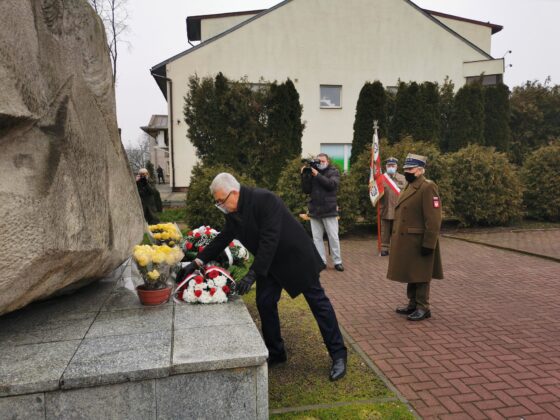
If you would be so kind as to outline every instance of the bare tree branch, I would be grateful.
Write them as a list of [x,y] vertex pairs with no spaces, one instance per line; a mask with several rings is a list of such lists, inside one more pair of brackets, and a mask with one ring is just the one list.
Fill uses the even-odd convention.
[[127,7],[128,0],[88,0],[90,4],[101,18],[105,27],[110,58],[113,71],[113,83],[116,83],[117,73],[118,45],[126,41],[122,40],[122,35],[126,33],[128,29],[128,21],[129,15]]
[[145,168],[150,158],[149,151],[149,137],[146,133],[140,140],[138,146],[134,146],[125,148],[125,151],[131,168],[133,173],[137,173],[140,168]]

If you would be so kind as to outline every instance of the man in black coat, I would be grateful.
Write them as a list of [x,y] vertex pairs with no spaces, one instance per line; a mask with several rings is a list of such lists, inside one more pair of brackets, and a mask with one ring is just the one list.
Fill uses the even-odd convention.
[[221,173],[216,176],[210,187],[216,203],[216,207],[226,214],[226,224],[220,234],[199,254],[194,262],[185,267],[182,276],[192,273],[196,268],[217,257],[235,237],[254,255],[254,261],[248,273],[237,285],[238,294],[246,294],[256,280],[256,303],[262,323],[263,337],[269,352],[269,366],[286,361],[287,357],[281,333],[277,304],[284,288],[293,299],[302,292],[318,324],[325,344],[333,361],[329,379],[334,380],[342,378],[346,371],[346,363],[347,351],[338,324],[334,310],[319,281],[319,273],[321,269],[321,259],[311,240],[300,223],[295,219],[280,198],[268,190],[241,186],[230,173]]

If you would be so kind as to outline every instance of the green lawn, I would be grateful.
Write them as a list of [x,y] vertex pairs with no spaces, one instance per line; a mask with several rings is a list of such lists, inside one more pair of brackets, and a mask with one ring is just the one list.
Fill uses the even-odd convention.
[[[269,370],[269,408],[272,410],[325,404],[334,406],[310,410],[272,415],[273,418],[323,419],[340,418],[375,419],[379,418],[402,419],[413,419],[406,405],[399,401],[396,397],[375,374],[358,354],[349,347],[348,372],[344,378],[335,382],[329,382],[328,375],[331,364],[331,360],[324,345],[316,323],[302,295],[293,300],[284,292],[278,305],[279,309],[282,329],[288,355],[288,363],[274,367]],[[260,323],[255,302],[255,291],[253,290],[243,298],[253,318],[260,329]],[[350,405],[338,406],[342,403],[350,403]],[[365,404],[364,400],[374,402]]]

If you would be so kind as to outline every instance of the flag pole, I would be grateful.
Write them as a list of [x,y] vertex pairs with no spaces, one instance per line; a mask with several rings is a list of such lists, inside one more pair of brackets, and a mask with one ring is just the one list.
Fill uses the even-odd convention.
[[[379,200],[376,205],[377,228],[377,245],[378,255],[382,254],[381,253],[381,236],[380,215],[380,207]],[[378,123],[377,119],[374,122],[374,136],[377,137]]]
[[374,207],[377,207],[377,228],[378,253],[381,254],[380,207],[378,203],[381,198],[384,194],[384,188],[382,176],[378,135],[378,121],[374,119],[374,131],[372,143],[370,167],[369,188],[369,197],[371,202]]

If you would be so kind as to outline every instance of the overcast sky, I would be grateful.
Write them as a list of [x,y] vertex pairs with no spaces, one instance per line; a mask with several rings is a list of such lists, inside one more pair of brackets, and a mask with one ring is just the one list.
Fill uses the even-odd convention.
[[[185,20],[188,16],[270,8],[281,1],[275,0],[129,0],[129,32],[123,36],[130,46],[121,46],[118,64],[117,87],[116,91],[118,120],[125,146],[135,144],[142,135],[139,126],[147,125],[152,114],[167,114],[167,103],[148,70],[153,66],[188,48]],[[507,66],[503,81],[511,87],[522,84],[527,80],[543,80],[550,75],[554,84],[560,84],[560,26],[557,21],[560,16],[560,0],[416,0],[416,4],[423,8],[468,18],[503,25],[504,29],[492,37],[492,57],[500,58],[509,50],[513,51],[505,57]]]

